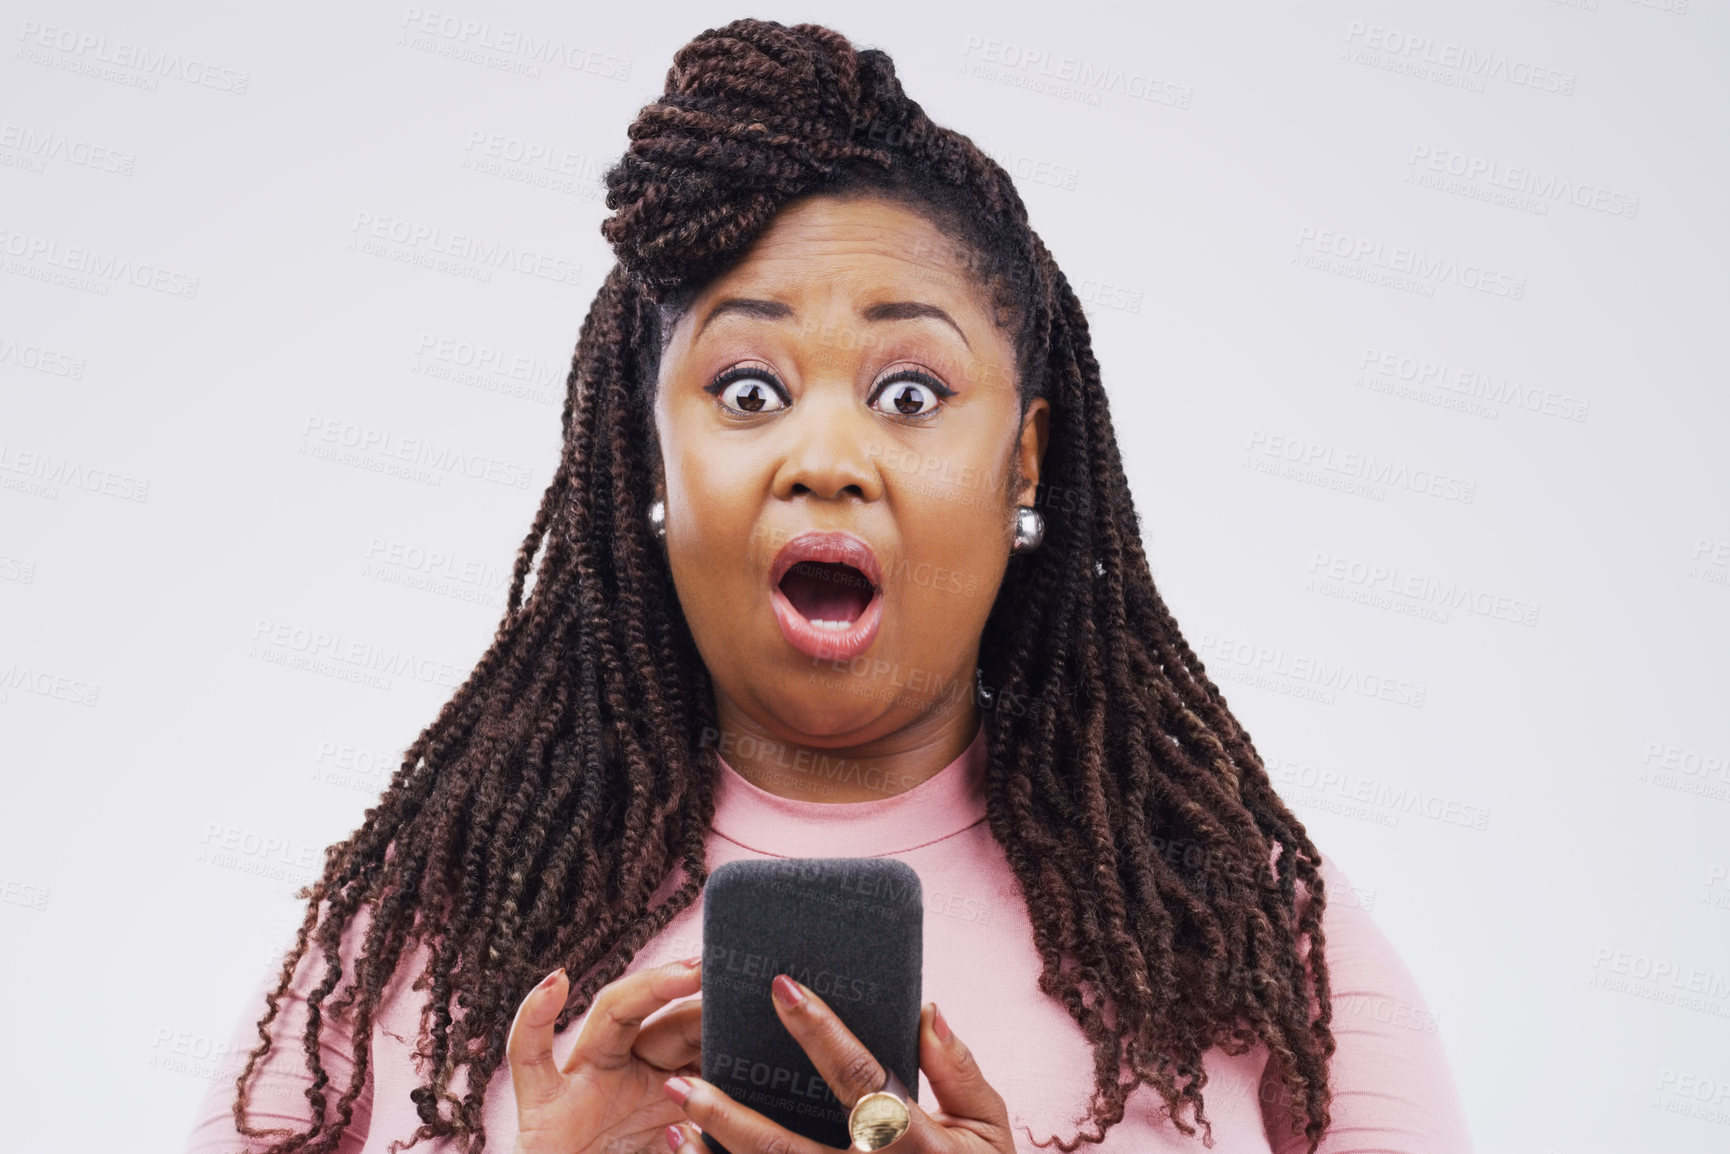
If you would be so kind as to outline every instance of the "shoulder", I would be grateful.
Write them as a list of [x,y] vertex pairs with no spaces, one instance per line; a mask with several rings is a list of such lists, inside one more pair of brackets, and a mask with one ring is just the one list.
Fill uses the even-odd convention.
[[[1318,870],[1326,899],[1321,922],[1328,965],[1336,980],[1332,982],[1336,1016],[1341,1012],[1340,998],[1354,996],[1352,991],[1398,993],[1407,1013],[1415,1013],[1423,1001],[1411,973],[1388,936],[1377,922],[1374,913],[1380,894],[1375,886],[1358,884],[1352,875],[1325,851],[1320,851]],[[1299,912],[1308,907],[1309,896],[1300,882]],[[1435,1033],[1432,1019],[1426,1033]],[[1339,978],[1349,980],[1342,986]]]
[[[1321,930],[1336,1018],[1355,1009],[1350,999],[1375,996],[1396,997],[1409,1009],[1423,1002],[1412,976],[1392,943],[1375,920],[1373,912],[1378,895],[1375,888],[1357,885],[1350,874],[1330,855],[1318,849],[1318,866],[1323,902]],[[1302,877],[1298,879],[1295,912],[1300,917],[1309,910],[1315,898]]]
[[[319,938],[321,928],[331,923],[329,903],[320,903],[318,919],[273,1012],[269,1003],[282,981],[283,969],[293,951],[293,939],[254,983],[234,1018],[212,1081],[199,1106],[185,1148],[188,1154],[216,1154],[234,1149],[237,1133],[234,1115],[237,1076],[252,1061],[246,1115],[249,1126],[291,1123],[303,1128],[312,1121],[308,1095],[316,1088],[306,1047],[309,1028],[318,1024],[318,1060],[324,1071],[323,1091],[331,1110],[355,1084],[358,1066],[352,1010],[339,1012],[333,1005],[351,994],[371,912],[363,906],[344,924],[337,943],[338,972],[333,973]],[[370,1071],[363,1071],[341,1151],[357,1150],[367,1134],[373,1097]],[[248,1151],[261,1148],[257,1137],[244,1145]],[[269,1046],[254,1056],[268,1038]]]
[[[1427,1135],[1424,1149],[1453,1154],[1471,1150],[1469,1134],[1436,1014],[1388,936],[1375,921],[1376,887],[1354,883],[1352,876],[1326,853],[1319,854],[1319,871],[1326,900],[1322,915],[1322,949],[1328,978],[1331,1031],[1337,1047],[1328,1065],[1333,1096],[1331,1133],[1351,1134],[1360,1141],[1373,1133],[1390,1151],[1410,1148],[1401,1144],[1414,1134]],[[1300,883],[1299,910],[1307,907],[1308,897]],[[1275,1130],[1275,1110],[1267,1113],[1270,1131]],[[1323,1139],[1322,1154],[1333,1148],[1329,1139]],[[1268,1078],[1277,1076],[1270,1063]]]

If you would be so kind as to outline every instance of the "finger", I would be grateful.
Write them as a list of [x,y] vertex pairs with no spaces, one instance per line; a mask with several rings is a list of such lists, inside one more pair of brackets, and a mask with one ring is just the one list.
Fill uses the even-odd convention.
[[843,1105],[850,1108],[862,1097],[883,1088],[887,1077],[886,1069],[817,994],[783,973],[772,981],[773,1000],[782,1022],[811,1059],[817,1070]]
[[[740,1152],[772,1149],[778,1154],[836,1154],[835,1150],[786,1129],[760,1113],[733,1100],[720,1089],[698,1077],[685,1077],[689,1092],[680,1105],[687,1117],[698,1125],[704,1133],[711,1134],[730,1151]],[[669,1100],[678,1101],[677,1096],[664,1088]],[[697,1154],[705,1154],[705,1145]]]
[[931,1087],[944,1123],[948,1124],[983,1123],[1008,1135],[1010,1122],[1005,1100],[985,1079],[971,1051],[952,1030],[933,1001],[922,1011],[920,1033],[920,1067]]
[[698,1066],[701,1057],[702,1001],[693,1000],[672,1007],[666,1013],[643,1025],[637,1034],[632,1050],[636,1057],[660,1069],[669,1071]]
[[695,1125],[689,1122],[685,1122],[665,1127],[664,1138],[671,1154],[709,1154],[706,1146],[698,1137],[698,1131]]
[[552,1049],[554,1034],[553,1025],[564,1005],[568,992],[568,979],[562,967],[552,973],[525,996],[516,1013],[507,1041],[507,1059],[517,1102],[524,1104],[536,1104],[552,1100],[562,1090],[563,1078],[553,1060]]
[[629,1062],[639,1028],[646,1017],[672,1000],[695,993],[701,985],[700,956],[631,973],[604,987],[596,996],[573,1048],[566,1057],[563,1069],[568,1072],[580,1062],[606,1070],[618,1069]]

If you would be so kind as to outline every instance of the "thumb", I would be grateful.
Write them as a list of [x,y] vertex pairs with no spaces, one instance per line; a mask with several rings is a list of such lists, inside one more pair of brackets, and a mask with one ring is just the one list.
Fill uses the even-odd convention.
[[951,1029],[935,1003],[930,1002],[923,1013],[920,1031],[920,1066],[936,1097],[940,1121],[965,1119],[986,1123],[1008,1133],[1010,1125],[1006,1103],[1002,1097],[985,1079],[971,1051]]
[[507,1039],[507,1059],[518,1107],[541,1105],[554,1099],[563,1091],[564,1079],[553,1059],[554,1024],[568,997],[568,979],[562,966],[530,991],[520,1004]]

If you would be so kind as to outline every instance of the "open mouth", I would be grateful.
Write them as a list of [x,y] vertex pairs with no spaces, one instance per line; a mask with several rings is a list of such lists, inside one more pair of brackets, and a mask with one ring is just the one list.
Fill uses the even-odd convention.
[[852,565],[817,561],[800,561],[790,568],[779,584],[779,588],[796,611],[815,627],[822,629],[843,630],[858,621],[876,593],[876,588],[864,573]]
[[777,554],[771,574],[771,605],[783,637],[794,649],[815,659],[850,659],[866,650],[873,643],[885,613],[881,566],[867,541],[849,532],[812,530],[796,535]]

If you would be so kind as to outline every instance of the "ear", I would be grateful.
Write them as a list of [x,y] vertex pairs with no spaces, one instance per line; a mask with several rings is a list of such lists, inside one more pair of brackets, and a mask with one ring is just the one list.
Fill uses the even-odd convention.
[[1042,463],[1048,441],[1049,401],[1045,398],[1039,397],[1030,402],[1023,417],[1017,450],[1018,472],[1022,482],[1014,496],[1016,505],[1034,506]]
[[659,437],[658,424],[651,418],[647,432],[646,463],[650,481],[650,502],[657,499],[665,501],[666,497],[665,473],[663,455]]

